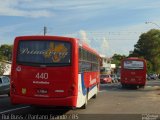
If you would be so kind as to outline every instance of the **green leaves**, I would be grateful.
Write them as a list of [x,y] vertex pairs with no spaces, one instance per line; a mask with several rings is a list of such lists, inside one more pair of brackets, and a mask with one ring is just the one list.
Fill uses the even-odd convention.
[[117,67],[120,66],[121,60],[125,58],[127,56],[124,55],[114,54],[112,58],[112,62],[114,65],[115,63]]
[[2,62],[0,62],[0,76],[4,74],[3,73],[5,72],[5,64]]
[[148,71],[152,71],[158,73],[160,73],[160,30],[154,29],[152,29],[146,33],[143,33],[140,37],[137,43],[136,45],[135,43],[133,54],[130,56],[142,57],[146,59],[148,64],[150,67],[148,67]]
[[4,60],[7,61],[11,61],[12,51],[13,45],[9,45],[3,44],[5,45],[1,45],[0,48],[0,61]]
[[3,74],[5,70],[6,64],[5,66],[5,61],[11,61],[12,52],[12,48],[13,46],[12,45],[8,45],[4,44],[5,45],[1,45],[0,48],[0,75],[4,75]]

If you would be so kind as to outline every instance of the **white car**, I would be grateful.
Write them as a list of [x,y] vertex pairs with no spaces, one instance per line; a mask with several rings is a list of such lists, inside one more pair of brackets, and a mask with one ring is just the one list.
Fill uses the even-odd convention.
[[118,82],[118,78],[116,74],[111,74],[112,82],[114,83]]
[[10,94],[10,78],[6,76],[0,76],[0,95],[5,94],[11,95]]

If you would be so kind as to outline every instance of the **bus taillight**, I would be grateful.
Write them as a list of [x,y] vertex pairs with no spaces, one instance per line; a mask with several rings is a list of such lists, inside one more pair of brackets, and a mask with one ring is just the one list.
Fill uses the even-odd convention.
[[14,94],[16,93],[16,88],[13,82],[11,85],[11,93]]
[[70,96],[74,95],[75,89],[75,84],[71,84],[73,85],[69,88],[68,92],[69,96]]

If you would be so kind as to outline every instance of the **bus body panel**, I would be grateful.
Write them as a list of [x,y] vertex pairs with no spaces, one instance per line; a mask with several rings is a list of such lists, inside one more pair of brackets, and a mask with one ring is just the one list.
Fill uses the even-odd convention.
[[[60,37],[56,36],[23,36],[21,37],[17,37],[14,42],[13,56],[12,60],[11,83],[10,87],[11,89],[10,94],[11,92],[11,103],[14,104],[23,104],[45,106],[63,106],[80,107],[84,104],[86,95],[82,93],[84,93],[84,88],[86,88],[89,96],[88,99],[90,99],[94,94],[98,92],[97,85],[98,83],[99,85],[99,73],[97,72],[84,72],[80,74],[79,73],[79,58],[78,53],[79,55],[78,49],[79,47],[78,40],[73,38]],[[40,41],[48,40],[52,41],[56,40],[61,41],[66,41],[71,43],[71,48],[72,46],[71,53],[71,65],[67,66],[34,66],[19,64],[17,62],[17,58],[18,48],[19,42],[24,41],[26,40],[29,41],[39,40]],[[89,51],[96,52],[91,50],[93,49],[88,48]],[[79,99],[82,98],[84,99]]]
[[97,84],[99,80],[99,78],[95,77],[94,77],[96,73],[98,75],[97,72],[93,73],[93,77],[91,74],[92,77],[90,81],[93,82],[91,81],[95,81],[96,78],[97,82],[96,83],[92,83],[91,85],[91,82],[89,86],[91,87],[87,87],[86,88],[87,84],[85,84],[85,79],[86,81],[88,80],[84,78],[86,77],[84,76],[88,76],[90,74],[86,75],[88,74],[86,73],[79,74],[78,81],[78,90],[77,103],[76,107],[80,107],[85,103],[85,99],[87,95],[87,90],[88,92],[88,100],[95,95],[95,92],[96,94],[99,90],[98,84]]
[[120,71],[122,72],[121,77],[121,83],[124,84],[129,84],[138,85],[136,84],[141,85],[145,85],[146,80],[146,76],[144,70],[143,72],[139,70],[138,70],[135,72],[134,72],[130,70],[127,71],[127,69],[124,73],[124,71]]
[[[47,67],[47,68],[32,67],[20,66],[20,65],[16,67],[18,67],[22,70],[20,71],[16,71],[16,81],[18,85],[17,88],[17,94],[24,96],[33,97],[38,97],[38,96],[37,92],[40,90],[43,92],[42,90],[46,90],[47,94],[41,95],[39,96],[42,97],[67,97],[68,95],[68,88],[70,87],[72,78],[72,71],[70,67],[68,69],[67,67],[61,68],[51,68]],[[37,79],[38,75],[47,75],[48,78],[46,79]],[[60,71],[62,72],[57,72]],[[63,72],[63,76],[62,74]]]
[[[121,80],[120,80],[122,85],[139,85],[144,86],[146,82],[146,63],[144,59],[136,58],[127,58],[123,60],[122,59],[121,66]],[[144,68],[142,69],[125,69],[124,66],[124,61],[140,61],[140,62],[142,61],[144,65]]]
[[73,96],[62,98],[45,98],[41,97],[37,98],[32,97],[28,97],[17,95],[13,95],[15,96],[12,96],[11,100],[12,104],[26,104],[30,105],[43,106],[65,106],[72,107],[76,107],[77,101],[77,96]]

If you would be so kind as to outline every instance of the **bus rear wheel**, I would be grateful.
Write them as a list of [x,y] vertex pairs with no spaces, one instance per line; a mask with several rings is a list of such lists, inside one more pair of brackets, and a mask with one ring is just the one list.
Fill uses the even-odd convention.
[[87,108],[88,100],[88,95],[86,95],[85,102],[83,106],[80,108],[85,109]]
[[96,99],[97,97],[97,93],[91,98]]
[[146,86],[144,85],[139,85],[139,88],[144,88]]
[[126,84],[122,84],[122,88],[126,88],[128,86]]
[[92,98],[96,99],[98,94],[98,90],[99,88],[97,84],[97,90],[95,94]]

